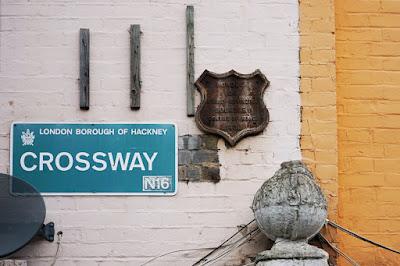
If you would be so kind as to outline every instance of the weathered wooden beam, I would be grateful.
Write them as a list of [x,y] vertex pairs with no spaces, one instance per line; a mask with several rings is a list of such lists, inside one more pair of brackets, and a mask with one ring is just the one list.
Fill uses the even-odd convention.
[[193,6],[187,6],[186,11],[186,73],[186,83],[187,105],[187,116],[194,116],[195,110],[194,95],[195,91],[194,84],[194,10]]
[[90,39],[90,34],[89,29],[85,29],[81,28],[80,31],[80,35],[79,39],[80,43],[80,76],[79,80],[80,96],[80,109],[84,110],[88,110],[90,102],[89,101],[89,79],[90,75],[89,66]]
[[130,44],[131,48],[130,67],[131,74],[130,75],[131,82],[130,83],[131,109],[139,109],[140,107],[141,80],[140,79],[140,36],[141,32],[140,29],[140,25],[131,25],[130,30]]

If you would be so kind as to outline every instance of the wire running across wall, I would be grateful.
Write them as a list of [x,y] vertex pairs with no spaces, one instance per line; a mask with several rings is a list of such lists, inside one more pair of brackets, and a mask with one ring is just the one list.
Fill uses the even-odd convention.
[[[159,255],[151,258],[142,264],[140,265],[143,266],[148,265],[153,262],[163,257],[178,253],[189,252],[198,252],[210,250],[211,251],[204,256],[193,265],[211,265],[218,261],[239,247],[242,246],[252,240],[260,231],[257,227],[251,230],[248,228],[256,221],[254,219],[242,227],[234,234],[227,239],[221,244],[219,246],[213,247],[192,248],[188,249],[181,249],[168,252]],[[238,239],[236,239],[238,234],[244,234]],[[215,255],[215,257],[208,259],[211,255]],[[222,251],[222,253],[217,253],[218,251]],[[250,232],[244,233],[246,231]]]
[[[152,258],[140,266],[146,265],[158,259],[175,253],[201,251],[212,250],[192,265],[193,266],[206,266],[214,264],[236,249],[242,246],[252,240],[261,232],[259,228],[249,229],[255,221],[255,219],[253,219],[239,230],[216,247],[210,247],[186,249],[182,249],[168,252]],[[325,226],[328,225],[358,239],[369,243],[376,246],[400,255],[400,251],[394,249],[373,241],[327,219]],[[325,242],[336,252],[347,260],[352,266],[360,266],[356,261],[333,244],[322,234],[318,233],[317,237],[321,242]],[[244,231],[246,229],[248,232],[238,239],[233,241],[236,236]],[[248,265],[254,265],[254,263],[249,263]],[[219,254],[218,252],[222,250]]]
[[348,234],[358,239],[376,246],[386,250],[390,251],[394,253],[400,254],[400,251],[386,246],[369,239],[358,234],[348,229],[344,228],[344,227],[333,222],[327,219],[327,223],[334,228],[338,229],[343,232]]
[[230,245],[229,249],[225,251],[213,259],[209,260],[208,260],[204,263],[200,265],[204,266],[207,265],[211,265],[215,263],[236,249],[247,243],[254,238],[257,234],[261,232],[257,227],[256,229],[254,229],[235,242],[231,245]]
[[329,246],[331,248],[336,252],[343,257],[353,266],[360,266],[356,261],[342,251],[334,245],[327,240],[321,233],[318,233],[318,238],[324,242],[326,242]]
[[243,231],[243,230],[248,228],[251,224],[255,222],[255,219],[253,219],[244,226],[237,232],[227,239],[221,244],[210,252],[194,263],[192,266],[195,266],[200,265],[201,262],[206,261],[206,259],[210,256],[215,252],[221,248],[227,243],[231,240],[237,235]]

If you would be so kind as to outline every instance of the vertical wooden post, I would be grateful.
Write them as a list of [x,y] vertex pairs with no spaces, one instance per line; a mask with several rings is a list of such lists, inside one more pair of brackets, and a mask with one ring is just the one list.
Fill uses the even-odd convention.
[[141,90],[140,69],[140,33],[141,33],[140,29],[140,25],[131,25],[130,30],[130,44],[131,48],[130,67],[130,80],[131,80],[130,84],[131,88],[130,92],[131,100],[131,109],[140,109],[140,94]]
[[193,116],[195,112],[194,103],[194,89],[195,91],[194,84],[194,10],[193,6],[187,6],[186,11],[186,73],[187,71],[186,78],[186,82],[187,104],[187,116]]
[[89,29],[84,29],[80,28],[80,39],[79,37],[80,44],[80,76],[79,80],[80,96],[80,109],[85,110],[89,109],[89,73],[89,63],[90,41],[90,36]]

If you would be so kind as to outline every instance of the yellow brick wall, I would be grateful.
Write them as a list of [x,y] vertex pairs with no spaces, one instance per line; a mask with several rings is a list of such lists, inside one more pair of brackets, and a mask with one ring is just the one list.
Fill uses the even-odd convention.
[[[337,0],[335,2],[336,18],[337,100],[338,120],[339,189],[339,223],[369,238],[400,250],[400,1],[372,0]],[[400,256],[396,255],[350,237],[339,234],[340,248],[362,265],[400,265]],[[346,265],[341,258],[340,265]]]
[[335,78],[335,33],[334,6],[332,0],[300,0],[300,20],[299,24],[300,40],[300,84],[302,107],[302,117],[301,146],[303,159],[307,164],[316,176],[329,202],[329,219],[336,220],[337,213],[338,192],[337,147],[336,95]]

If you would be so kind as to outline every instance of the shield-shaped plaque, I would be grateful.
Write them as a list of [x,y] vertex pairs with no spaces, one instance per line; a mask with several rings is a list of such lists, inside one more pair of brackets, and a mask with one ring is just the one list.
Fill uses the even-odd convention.
[[253,135],[262,132],[269,122],[269,113],[263,101],[263,95],[270,82],[266,78],[259,69],[250,74],[241,74],[233,70],[222,74],[218,74],[205,70],[198,79],[195,84],[201,94],[201,103],[198,108],[195,116],[198,127],[203,131],[220,135],[233,147],[239,140],[248,135]]

